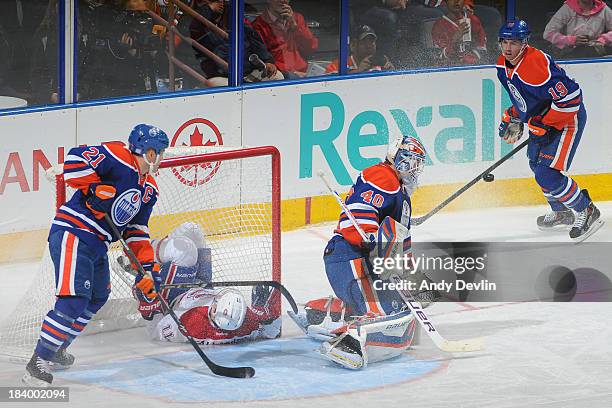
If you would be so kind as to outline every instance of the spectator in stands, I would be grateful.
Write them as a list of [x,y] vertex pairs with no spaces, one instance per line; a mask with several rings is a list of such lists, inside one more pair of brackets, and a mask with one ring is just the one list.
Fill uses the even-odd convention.
[[[383,55],[381,60],[377,62],[377,36],[373,29],[366,25],[361,25],[352,32],[350,38],[350,55],[348,59],[348,73],[354,73],[375,71],[390,70],[395,68],[387,56]],[[326,74],[337,73],[339,70],[339,60],[337,58],[326,67]]]
[[399,28],[403,13],[410,1],[406,0],[351,0],[350,5],[354,15],[355,25],[366,25],[372,28],[379,36],[378,45],[378,49],[380,53],[397,57],[397,49],[400,38],[400,32]]
[[57,60],[57,52],[58,46],[57,42],[58,20],[58,0],[50,0],[44,17],[40,25],[34,33],[33,38],[33,46],[30,64],[30,79],[31,95],[30,104],[59,103],[57,76],[58,61]]
[[553,44],[553,52],[559,56],[588,57],[605,55],[612,52],[612,10],[601,0],[566,0],[562,7],[556,12],[546,26],[544,33],[544,38]]
[[318,40],[309,29],[303,16],[299,12],[294,12],[288,0],[267,0],[267,5],[263,13],[254,20],[253,26],[259,33],[268,49],[274,58],[275,63],[286,77],[305,77],[308,67],[307,59],[318,49]]
[[[266,47],[258,32],[245,20],[244,25],[244,47],[243,72],[246,81],[275,80],[280,80],[284,77],[275,64],[272,56]],[[225,61],[229,61],[230,50],[229,40],[204,26],[200,21],[194,19],[190,26],[191,37]],[[196,51],[203,73],[209,80],[209,86],[228,86],[228,73],[226,68],[221,66],[203,53]],[[223,0],[204,0],[196,7],[196,11],[223,30],[227,32],[224,15],[225,11],[225,4]],[[255,54],[257,58],[252,57]]]
[[[427,7],[434,8],[442,7],[446,7],[447,5],[445,0],[423,0],[423,4]],[[465,0],[464,5],[467,8],[469,12],[474,13],[474,0]]]
[[447,9],[446,14],[435,22],[432,29],[432,38],[440,64],[445,66],[478,64],[486,52],[486,36],[480,20],[466,8],[464,0],[447,0]]
[[2,26],[0,26],[0,95],[9,96],[14,95],[14,89],[6,82],[7,74],[10,68],[11,63],[10,52],[11,50]]
[[8,52],[10,59],[1,63],[10,63],[6,68],[7,70],[2,78],[5,84],[11,91],[4,94],[31,101],[29,77],[30,73],[30,65],[32,50],[32,35],[40,24],[46,12],[49,0],[42,1],[24,0],[0,0],[0,25],[4,29],[5,48],[8,44]]

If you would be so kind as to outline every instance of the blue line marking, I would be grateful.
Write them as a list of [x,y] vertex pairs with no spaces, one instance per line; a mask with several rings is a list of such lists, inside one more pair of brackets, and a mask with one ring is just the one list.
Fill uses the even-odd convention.
[[176,402],[245,401],[293,399],[362,391],[417,379],[441,368],[444,362],[417,360],[407,352],[394,359],[369,365],[365,370],[355,371],[342,368],[324,359],[314,351],[320,343],[308,338],[301,337],[258,342],[247,344],[206,347],[207,354],[216,362],[230,366],[249,365],[256,369],[256,377],[249,379],[232,379],[213,375],[193,351],[185,351],[144,358],[78,367],[54,374],[57,378],[95,385],[115,390]]

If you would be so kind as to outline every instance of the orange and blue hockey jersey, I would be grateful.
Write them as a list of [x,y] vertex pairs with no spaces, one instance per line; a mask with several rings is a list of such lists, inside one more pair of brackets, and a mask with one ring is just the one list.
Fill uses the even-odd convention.
[[[410,224],[411,208],[410,198],[401,187],[397,174],[390,164],[381,163],[362,170],[345,201],[349,210],[365,233],[375,233],[378,229],[381,222],[388,216],[409,228]],[[359,246],[363,240],[345,213],[342,211],[335,233],[342,236],[352,245]]]
[[550,56],[531,46],[528,46],[521,60],[513,67],[509,67],[503,54],[499,57],[496,65],[498,78],[513,100],[515,111],[523,122],[527,122],[530,118],[541,115],[546,112],[541,122],[560,130],[569,124],[573,123],[583,102],[581,89],[575,80],[569,77],[563,69],[558,66]]
[[98,219],[86,205],[86,199],[90,184],[101,183],[112,184],[116,189],[116,195],[109,215],[144,267],[153,262],[154,254],[150,243],[148,223],[153,208],[158,198],[158,188],[152,175],[140,175],[136,159],[122,142],[111,142],[96,146],[75,147],[69,151],[64,164],[64,179],[67,185],[76,190],[70,199],[58,209],[50,230],[50,235],[59,230],[67,231],[75,235],[98,253],[105,253],[110,243],[115,241],[112,231],[104,219]]

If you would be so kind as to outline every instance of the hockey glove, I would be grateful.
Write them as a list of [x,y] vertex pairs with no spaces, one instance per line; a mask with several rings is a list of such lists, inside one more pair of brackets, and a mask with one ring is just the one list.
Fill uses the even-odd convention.
[[509,144],[513,144],[519,140],[522,136],[524,128],[524,125],[518,116],[514,107],[505,110],[502,116],[502,120],[500,124],[498,132],[500,137]]
[[98,219],[102,219],[106,213],[110,212],[116,193],[116,189],[113,185],[107,184],[91,184],[89,188],[89,192],[86,199],[86,206],[93,214]]
[[160,266],[156,263],[145,263],[142,268],[151,273],[151,277],[148,275],[138,275],[135,281],[135,286],[149,299],[153,299],[157,297],[157,292],[159,291],[161,283]]
[[535,116],[530,118],[528,122],[529,134],[535,143],[541,144],[545,144],[549,143],[552,139],[561,133],[561,131],[552,126],[544,124],[541,116]]

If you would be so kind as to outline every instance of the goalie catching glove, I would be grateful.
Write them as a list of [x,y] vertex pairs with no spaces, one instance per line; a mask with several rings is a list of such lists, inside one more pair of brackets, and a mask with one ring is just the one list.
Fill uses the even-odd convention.
[[499,135],[505,142],[509,144],[513,144],[517,142],[522,136],[524,129],[524,125],[514,107],[514,106],[505,110],[502,116],[502,120],[499,127]]

